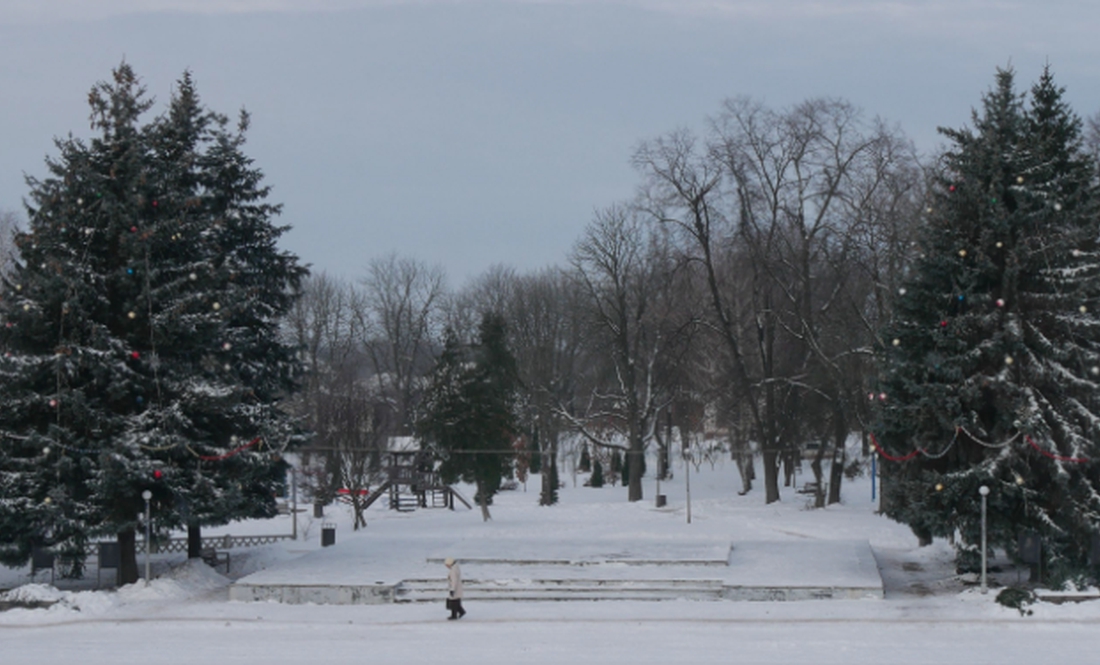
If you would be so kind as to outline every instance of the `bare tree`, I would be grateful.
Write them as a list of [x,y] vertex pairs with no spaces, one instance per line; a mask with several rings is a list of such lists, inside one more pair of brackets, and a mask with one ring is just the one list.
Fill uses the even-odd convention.
[[369,262],[367,277],[363,281],[365,300],[362,343],[380,388],[391,399],[395,414],[392,421],[400,434],[409,434],[412,430],[413,411],[420,386],[419,381],[431,367],[434,347],[441,337],[441,320],[446,284],[443,268],[429,266],[419,261],[391,254]]
[[365,359],[358,347],[363,334],[361,323],[362,296],[353,286],[322,273],[308,278],[303,284],[302,297],[298,300],[287,321],[288,330],[303,355],[308,371],[305,389],[299,393],[297,411],[303,415],[316,435],[311,445],[302,452],[302,467],[305,483],[318,503],[325,504],[332,500],[336,489],[343,484],[339,447],[331,438],[336,435],[332,428],[335,401],[346,399],[348,394],[359,389],[355,383],[364,377]]
[[[829,501],[838,501],[844,461],[844,444],[853,425],[866,368],[858,368],[874,340],[868,327],[859,324],[875,287],[864,270],[868,235],[881,235],[885,219],[896,220],[901,204],[910,204],[915,160],[910,144],[880,121],[867,121],[858,110],[842,100],[814,99],[780,112],[743,98],[726,101],[703,144],[688,132],[677,132],[642,145],[634,160],[647,179],[642,201],[653,218],[679,229],[686,248],[704,273],[710,296],[712,328],[723,341],[734,392],[741,391],[763,453],[767,502],[778,500],[780,463],[786,461],[789,484],[801,439],[823,435],[827,425],[834,444]],[[820,456],[815,462],[820,505],[825,502]]]
[[[671,399],[668,386],[661,383],[660,366],[678,332],[671,320],[671,302],[672,266],[659,233],[644,223],[632,208],[617,206],[599,212],[575,247],[571,259],[573,274],[586,296],[594,327],[593,359],[607,358],[606,378],[592,387],[586,406],[575,413],[561,410],[589,441],[597,445],[624,449],[629,478],[628,500],[642,500],[642,474],[647,443],[653,438],[659,412]],[[618,445],[602,432],[601,427],[620,436],[627,443]]]
[[541,455],[542,482],[539,505],[551,505],[557,502],[559,440],[568,423],[561,413],[562,407],[572,413],[577,386],[577,364],[584,338],[583,321],[580,310],[581,296],[575,281],[555,268],[517,278],[510,290],[511,298],[505,309],[527,408],[522,421],[528,439]]

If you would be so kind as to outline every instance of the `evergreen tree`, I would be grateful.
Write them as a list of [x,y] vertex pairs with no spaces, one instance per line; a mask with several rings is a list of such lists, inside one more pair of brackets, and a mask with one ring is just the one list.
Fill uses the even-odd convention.
[[1053,566],[1067,572],[1085,570],[1090,536],[1100,531],[1100,325],[1095,312],[1100,303],[1097,196],[1093,166],[1081,148],[1080,127],[1048,70],[1031,91],[1030,102],[1015,92],[1012,71],[999,71],[995,88],[983,97],[982,113],[974,112],[974,130],[941,130],[951,141],[922,240],[921,254],[897,301],[895,318],[882,334],[879,442],[892,460],[884,465],[884,508],[889,516],[910,525],[925,543],[935,536],[961,536],[960,555],[976,557],[981,535],[979,485],[990,486],[989,541],[1013,553],[1022,530],[1041,531]]
[[145,489],[153,492],[153,520],[156,531],[272,515],[286,468],[279,452],[298,436],[293,422],[279,407],[279,401],[295,387],[299,367],[292,350],[279,341],[279,325],[305,272],[294,256],[277,251],[275,241],[284,230],[270,224],[279,207],[267,203],[261,176],[241,150],[248,117],[232,132],[225,118],[202,108],[189,73],[179,83],[166,114],[145,126],[140,119],[152,104],[131,68],[123,63],[109,83],[96,84],[89,97],[96,136],[88,144],[72,137],[56,142],[61,156],[47,161],[49,178],[30,179],[29,229],[16,237],[21,259],[2,285],[0,342],[5,352],[0,369],[0,557],[5,563],[23,563],[34,546],[51,546],[80,559],[89,539],[116,534],[123,549],[122,580],[136,580],[135,532]]
[[[624,467],[621,453],[617,450],[613,450],[610,460],[611,481],[613,485],[620,478],[623,473]],[[623,485],[627,484],[625,479],[622,482]]]
[[531,474],[541,474],[542,470],[542,454],[538,451],[537,442],[534,447],[534,451],[530,456],[530,463],[529,470]]
[[515,360],[508,348],[504,318],[489,312],[481,321],[477,343],[469,346],[461,345],[453,331],[448,332],[443,352],[433,371],[417,428],[423,443],[441,460],[440,473],[445,482],[463,481],[476,484],[478,501],[485,521],[490,518],[488,506],[504,479],[512,473],[511,456],[507,454],[517,429],[515,412],[518,383]]
[[603,487],[604,483],[604,478],[602,465],[599,459],[593,461],[593,467],[592,474],[589,481],[590,486],[596,488]]

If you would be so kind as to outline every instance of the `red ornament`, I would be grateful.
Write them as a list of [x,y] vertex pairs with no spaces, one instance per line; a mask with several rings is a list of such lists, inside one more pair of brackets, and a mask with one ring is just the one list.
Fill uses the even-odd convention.
[[941,320],[940,327],[942,328],[946,328],[948,324],[949,323],[945,320],[943,320],[942,322]]
[[155,207],[157,207],[158,203],[157,200],[153,200],[152,202],[152,206]]
[[955,185],[950,185],[949,187],[949,191],[952,192],[956,191],[956,189]]
[[159,480],[161,479],[163,474],[162,473],[159,469],[155,470],[153,474],[154,479]]
[[132,352],[131,353],[131,358],[136,360],[140,358],[140,354],[138,351],[134,351]]
[[138,229],[137,228],[136,226],[132,226],[130,229],[131,234],[132,233],[136,233]]

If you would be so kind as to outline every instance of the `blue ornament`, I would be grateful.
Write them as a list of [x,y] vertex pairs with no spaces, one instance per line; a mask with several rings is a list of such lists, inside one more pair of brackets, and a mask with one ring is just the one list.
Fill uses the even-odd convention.
[[127,268],[127,272],[129,275],[133,275],[134,273],[135,272],[133,268]]
[[140,395],[136,397],[136,403],[140,405],[144,403],[144,398]]
[[956,298],[961,302],[965,299],[964,295],[960,295]]

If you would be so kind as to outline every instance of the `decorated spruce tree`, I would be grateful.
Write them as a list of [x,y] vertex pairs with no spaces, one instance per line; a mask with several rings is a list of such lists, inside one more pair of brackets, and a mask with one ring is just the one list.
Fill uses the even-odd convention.
[[1026,97],[1015,92],[1012,71],[1000,71],[970,129],[941,131],[951,141],[928,213],[919,255],[897,299],[894,320],[882,331],[881,390],[871,396],[880,406],[877,439],[884,457],[884,509],[888,515],[911,526],[925,543],[933,537],[958,535],[962,557],[975,556],[980,537],[980,485],[989,486],[989,542],[1015,555],[1020,534],[1038,531],[1046,545],[1047,564],[1067,576],[1086,570],[1091,538],[1100,531],[1100,272],[1098,205],[1094,166],[1081,147],[1080,126],[1048,70]]
[[203,109],[189,74],[180,81],[165,114],[145,125],[141,118],[153,105],[130,67],[124,64],[89,94],[94,138],[86,142],[71,137],[57,142],[59,157],[47,161],[49,177],[29,180],[28,229],[17,235],[18,262],[0,289],[0,542],[0,559],[9,564],[24,563],[33,547],[47,546],[80,561],[91,539],[116,536],[123,550],[122,580],[136,580],[135,533],[145,490],[151,491],[155,531],[224,523],[232,519],[273,515],[285,468],[280,453],[299,436],[292,419],[279,408],[280,400],[295,388],[299,367],[292,350],[280,342],[278,327],[306,270],[274,244],[283,230],[270,222],[279,208],[267,203],[261,175],[242,152],[247,116],[232,130],[226,118]]
[[485,520],[490,519],[489,506],[503,479],[512,475],[512,441],[517,432],[516,401],[519,384],[515,360],[507,344],[506,325],[502,316],[490,313],[482,318],[476,343],[463,345],[452,331],[448,332],[443,351],[432,373],[418,420],[417,430],[423,444],[440,462],[440,473],[445,482],[463,481],[476,484],[478,502]]

